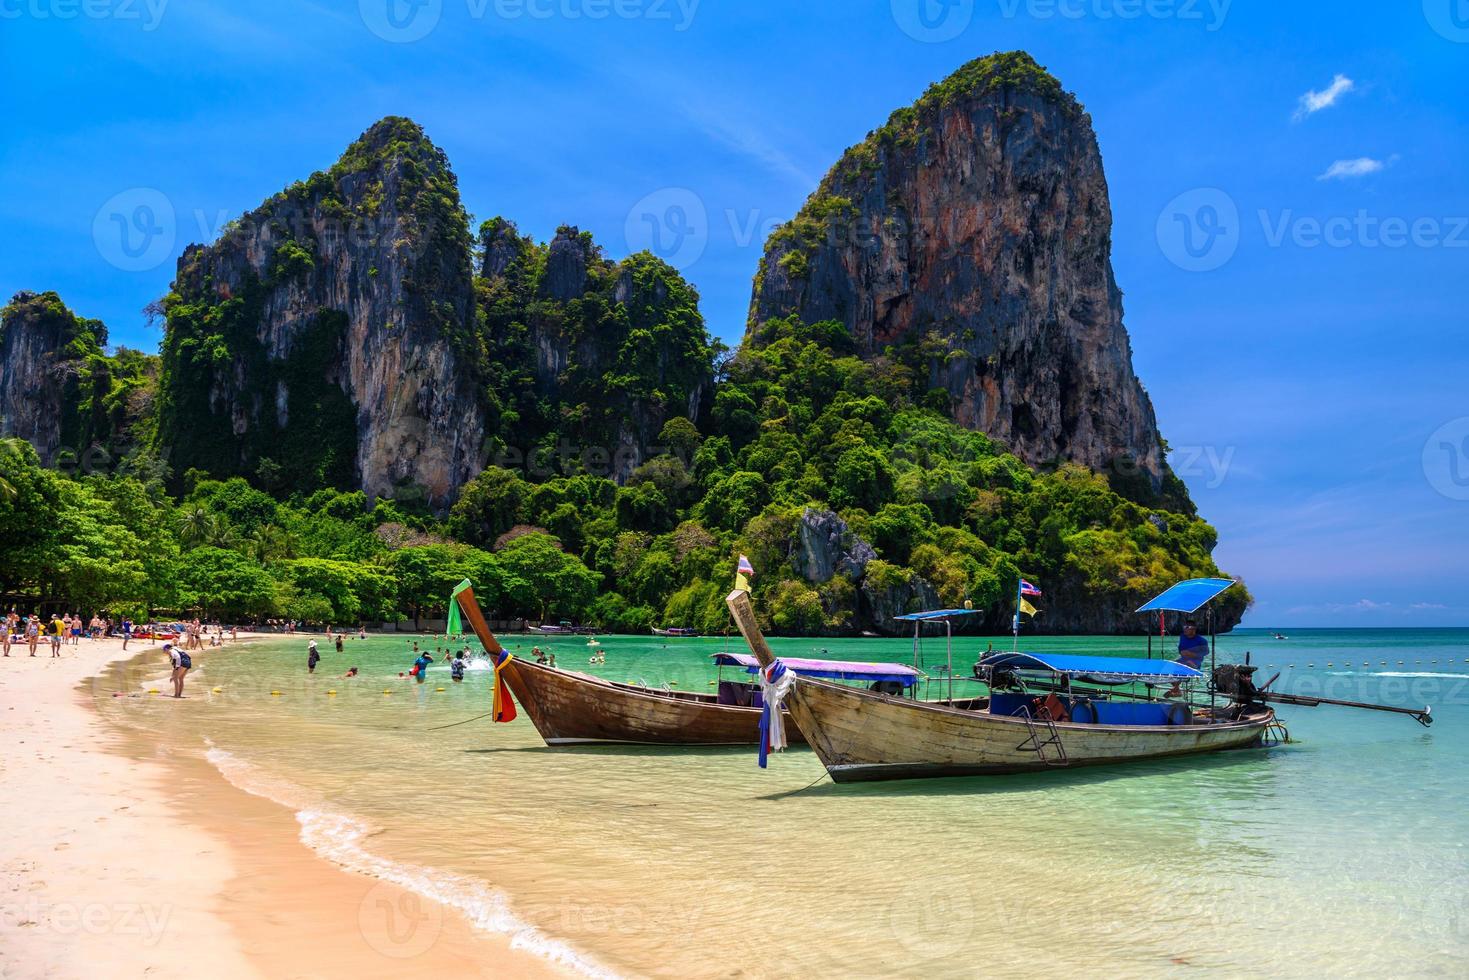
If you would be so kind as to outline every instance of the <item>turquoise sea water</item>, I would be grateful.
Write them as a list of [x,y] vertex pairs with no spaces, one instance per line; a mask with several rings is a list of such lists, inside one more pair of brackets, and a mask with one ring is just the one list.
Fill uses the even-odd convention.
[[[304,636],[199,654],[186,705],[145,695],[166,672],[160,654],[97,683],[97,701],[112,721],[205,753],[234,783],[295,809],[307,843],[338,864],[408,883],[581,973],[661,976],[964,975],[1039,970],[1237,975],[1463,975],[1469,955],[1469,737],[1469,630],[1292,631],[1284,642],[1247,629],[1218,638],[1220,660],[1242,660],[1247,650],[1279,690],[1434,709],[1436,725],[1426,730],[1407,717],[1324,707],[1280,707],[1295,742],[1275,748],[1075,772],[834,787],[809,750],[789,750],[760,772],[752,749],[545,748],[526,720],[503,726],[471,719],[487,710],[489,672],[475,669],[458,685],[439,664],[422,685],[398,677],[413,661],[403,637],[351,639],[307,678]],[[600,637],[606,665],[588,665],[587,637],[508,638],[517,654],[538,645],[555,651],[560,666],[617,679],[708,690],[710,652],[743,650],[737,640]],[[912,662],[911,640],[775,640],[777,654]],[[1040,638],[1024,649],[1142,655],[1143,639]],[[954,659],[961,675],[989,643],[1008,650],[1011,638],[957,638]],[[367,937],[411,967],[413,934]],[[943,639],[925,639],[922,660],[931,667],[945,659]]]

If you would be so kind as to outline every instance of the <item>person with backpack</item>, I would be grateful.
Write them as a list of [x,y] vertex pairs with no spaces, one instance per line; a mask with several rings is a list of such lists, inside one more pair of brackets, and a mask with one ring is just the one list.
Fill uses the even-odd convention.
[[172,680],[174,688],[174,698],[182,698],[185,676],[192,667],[192,661],[190,655],[173,643],[164,643],[163,651],[169,654],[172,666]]

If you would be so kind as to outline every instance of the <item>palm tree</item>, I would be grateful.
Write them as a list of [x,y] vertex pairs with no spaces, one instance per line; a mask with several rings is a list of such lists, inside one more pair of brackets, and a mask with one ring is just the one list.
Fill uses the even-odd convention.
[[214,528],[215,520],[213,513],[206,506],[195,504],[182,509],[178,516],[178,533],[180,542],[187,546],[192,547],[207,542]]
[[[0,454],[4,455],[7,468],[13,457],[21,456],[22,447],[26,445],[25,441],[13,436],[0,438]],[[0,474],[0,498],[7,502],[12,502],[19,496],[19,492],[14,483],[4,476]],[[0,418],[2,424],[4,418]]]
[[223,549],[234,549],[240,542],[240,536],[232,526],[222,517],[218,515],[211,515],[210,526],[205,540],[211,546]]
[[297,545],[295,536],[277,525],[267,524],[258,529],[246,542],[246,550],[258,561],[263,563],[277,559],[294,557]]

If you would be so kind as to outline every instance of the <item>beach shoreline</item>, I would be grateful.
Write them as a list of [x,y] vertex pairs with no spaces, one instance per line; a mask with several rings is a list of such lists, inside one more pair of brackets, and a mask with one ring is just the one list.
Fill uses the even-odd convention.
[[[285,975],[377,977],[417,970],[503,977],[564,977],[554,964],[512,946],[510,938],[476,930],[462,914],[396,884],[338,867],[306,846],[293,810],[235,787],[205,756],[205,745],[160,746],[106,719],[95,703],[121,691],[121,667],[136,658],[154,653],[162,663],[161,646],[135,640],[125,652],[120,639],[84,640],[55,659],[44,646],[31,659],[22,646],[0,661],[0,729],[10,749],[0,760],[0,816],[8,832],[0,841],[0,977],[120,975],[246,977]],[[191,685],[179,711],[207,703]],[[276,636],[242,634],[240,643]]]

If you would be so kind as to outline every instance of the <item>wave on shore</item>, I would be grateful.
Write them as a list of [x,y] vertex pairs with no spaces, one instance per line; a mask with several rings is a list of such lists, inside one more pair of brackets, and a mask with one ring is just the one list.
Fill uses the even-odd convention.
[[593,978],[614,978],[618,975],[513,915],[505,895],[472,878],[419,866],[391,861],[369,851],[361,843],[372,831],[363,821],[325,808],[297,786],[211,744],[204,755],[234,787],[292,809],[301,828],[300,839],[312,851],[348,871],[388,881],[462,913],[476,929],[510,936],[512,948],[522,949],[576,973]]

